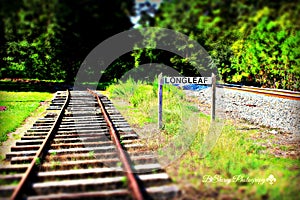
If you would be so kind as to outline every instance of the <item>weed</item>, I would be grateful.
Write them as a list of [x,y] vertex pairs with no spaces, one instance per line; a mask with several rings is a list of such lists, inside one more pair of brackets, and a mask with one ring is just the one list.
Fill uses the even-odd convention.
[[282,146],[279,147],[281,150],[286,151],[290,148],[287,146],[282,145]]
[[0,186],[3,185],[5,185],[6,181],[4,179],[0,179]]
[[198,112],[198,108],[196,106],[192,105],[186,105],[186,108],[191,111],[194,112]]
[[152,87],[153,86],[147,85],[138,85],[134,91],[133,95],[130,97],[130,101],[134,107],[137,107],[137,105],[140,105],[144,103],[145,102],[149,102],[146,100],[153,98],[154,98],[154,93],[151,91]]
[[13,134],[13,138],[16,140],[20,140],[21,138],[22,137],[18,134]]
[[88,155],[89,153],[89,158],[93,158],[95,154],[95,152],[93,151],[89,151]]
[[[194,134],[188,151],[175,162],[172,163],[167,169],[173,180],[191,183],[196,188],[200,188],[198,192],[206,193],[205,188],[217,188],[220,193],[231,193],[240,199],[261,199],[267,197],[271,199],[280,199],[284,193],[287,199],[300,199],[300,194],[297,189],[299,184],[297,180],[298,172],[288,169],[299,168],[300,161],[283,158],[277,158],[269,154],[264,153],[267,148],[258,144],[269,142],[268,139],[262,139],[256,143],[250,137],[257,134],[260,129],[250,130],[241,130],[230,121],[226,121],[219,138],[214,147],[204,159],[200,157],[199,153],[207,132],[210,126],[210,116],[198,112],[195,106],[185,100],[184,93],[171,85],[164,85],[163,102],[163,110],[164,130],[159,132],[160,138],[155,145],[159,156],[166,156],[166,152],[161,148],[175,136],[182,134],[187,136],[191,133]],[[156,94],[157,88],[157,83],[154,83],[152,88],[147,85],[142,86],[135,84],[133,89],[124,100],[130,100],[131,106],[118,104],[114,103],[119,110],[132,126],[143,127],[146,123],[156,122],[157,114],[157,98]],[[237,176],[261,179],[266,179],[271,173],[278,180],[273,185],[266,183],[262,184],[237,181],[230,183],[227,188],[223,189],[225,183],[220,182],[210,183],[203,182],[204,175],[218,175],[224,179],[232,179]],[[129,84],[111,86],[111,91],[115,88],[128,88],[132,82]],[[280,146],[280,150],[288,150],[288,146]],[[155,143],[156,138],[152,137],[150,143]],[[173,146],[179,146],[183,144],[174,142]],[[146,99],[144,94],[139,94],[140,92],[148,94]],[[179,152],[174,151],[174,155]]]
[[38,156],[38,158],[36,158],[35,163],[36,165],[40,165],[41,164],[41,160]]
[[119,81],[117,87],[116,87],[112,85],[107,88],[107,92],[108,90],[111,95],[112,95],[111,97],[123,98],[125,99],[129,97],[130,96],[132,96],[136,88],[137,84],[132,78],[130,78],[125,82]]
[[52,161],[51,164],[51,169],[55,169],[58,165],[59,167],[61,163],[60,161]]
[[10,186],[11,185],[15,186],[19,184],[19,181],[17,180],[15,180],[12,182],[11,182]]
[[119,167],[123,166],[122,165],[122,162],[117,162],[116,166]]
[[125,176],[124,175],[121,179],[121,180],[123,187],[126,187],[128,184],[128,178]]
[[73,170],[75,170],[79,169],[78,166],[75,165],[73,168]]

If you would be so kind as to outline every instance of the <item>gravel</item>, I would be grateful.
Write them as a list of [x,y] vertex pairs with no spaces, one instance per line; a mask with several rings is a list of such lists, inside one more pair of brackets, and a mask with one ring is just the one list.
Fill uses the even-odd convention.
[[[223,118],[227,118],[229,117],[233,119],[237,118],[246,120],[254,124],[271,128],[278,129],[285,132],[297,134],[299,137],[300,133],[300,120],[299,116],[300,110],[300,101],[286,99],[273,97],[264,95],[246,92],[221,88],[217,88],[216,111],[216,116]],[[211,88],[207,88],[200,91],[185,90],[188,96],[196,96],[201,104],[202,105],[211,105]]]

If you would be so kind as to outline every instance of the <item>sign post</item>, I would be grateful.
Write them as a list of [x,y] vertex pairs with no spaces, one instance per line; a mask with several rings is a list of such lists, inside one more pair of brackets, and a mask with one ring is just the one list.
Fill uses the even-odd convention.
[[211,121],[215,121],[215,111],[216,95],[216,77],[214,73],[212,73],[212,89],[211,102],[212,100],[211,109]]
[[162,129],[163,125],[162,124],[162,109],[163,93],[163,82],[162,73],[160,73],[158,77],[158,128],[161,129]]
[[215,120],[216,99],[216,76],[213,72],[211,77],[166,77],[162,78],[162,72],[158,77],[158,126],[160,130],[162,127],[162,85],[165,84],[175,84],[184,85],[188,84],[207,85],[211,85],[212,89],[211,98],[211,122],[214,122]]

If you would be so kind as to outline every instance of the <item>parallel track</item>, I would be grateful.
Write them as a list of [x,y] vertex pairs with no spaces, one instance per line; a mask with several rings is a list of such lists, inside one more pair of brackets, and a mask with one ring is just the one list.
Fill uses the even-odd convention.
[[48,113],[44,118],[39,119],[11,149],[11,152],[6,155],[6,159],[10,161],[10,165],[1,167],[0,184],[0,197],[8,199],[108,199],[174,199],[179,194],[179,190],[171,181],[169,177],[160,166],[154,154],[146,149],[139,141],[138,136],[131,128],[126,121],[107,98],[92,91],[68,91],[66,92],[58,92],[53,100]]
[[246,86],[241,86],[226,84],[224,85],[220,85],[220,87],[221,87],[234,90],[249,92],[269,96],[288,99],[300,101],[300,92],[291,91],[287,90],[276,89],[262,88]]

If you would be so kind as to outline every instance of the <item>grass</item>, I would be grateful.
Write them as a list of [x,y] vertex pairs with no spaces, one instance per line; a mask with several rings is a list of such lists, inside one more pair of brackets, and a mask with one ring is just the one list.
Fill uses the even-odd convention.
[[27,79],[13,79],[15,80],[7,79],[0,79],[0,85],[1,91],[5,91],[24,92],[48,92],[53,93],[57,91],[58,90],[64,90],[68,88],[68,84],[61,82],[63,81],[53,80],[47,80]]
[[[199,113],[196,106],[189,102],[182,91],[174,87],[166,85],[164,87],[163,113],[164,125],[164,130],[159,130],[155,129],[157,121],[157,93],[156,95],[157,85],[155,81],[153,85],[138,83],[130,80],[125,83],[109,86],[107,91],[113,102],[117,108],[133,127],[142,130],[140,134],[148,131],[150,132],[157,131],[154,135],[150,135],[150,140],[144,143],[150,148],[154,148],[159,152],[168,156],[160,158],[167,159],[175,155],[170,161],[167,171],[174,181],[178,183],[183,189],[194,195],[185,198],[192,199],[294,199],[300,199],[300,193],[298,193],[300,160],[295,159],[276,157],[269,152],[261,143],[268,142],[273,137],[256,140],[252,138],[264,129],[241,129],[236,122],[228,120],[223,122],[223,126],[219,127],[221,134],[211,151],[204,157],[199,154],[203,149],[205,139],[210,127],[210,117],[202,113]],[[185,145],[180,141],[187,141],[188,148],[183,149],[181,152],[176,151]],[[287,147],[283,146],[280,150],[289,150]],[[172,146],[166,146],[172,142]],[[150,126],[154,129],[148,130]],[[277,181],[272,182],[273,178]]]
[[[199,156],[199,143],[197,139],[192,143],[190,152],[184,156],[181,160],[173,165],[179,168],[178,172],[170,170],[175,177],[190,177],[189,181],[197,188],[202,188],[204,185],[213,188],[218,188],[220,193],[233,193],[235,197],[241,198],[260,199],[268,197],[271,199],[281,199],[285,196],[289,199],[299,199],[299,194],[296,189],[299,182],[296,178],[300,173],[296,170],[290,170],[294,168],[297,169],[299,165],[299,161],[285,158],[278,158],[268,154],[262,153],[263,147],[255,144],[248,138],[253,134],[260,130],[244,131],[238,131],[229,121],[224,128],[220,137],[216,145],[207,157],[202,160]],[[273,184],[266,182],[262,184],[259,181],[252,183],[250,179],[259,179],[266,180],[271,174],[276,178],[276,182]],[[235,181],[229,184],[222,182],[220,178]],[[202,182],[208,177],[213,177],[214,182]],[[250,183],[239,179],[239,177],[249,178]],[[192,170],[196,168],[198,170]]]
[[6,111],[0,111],[0,144],[8,139],[7,134],[16,130],[31,113],[39,107],[40,102],[51,99],[53,95],[51,93],[41,92],[12,92],[0,91],[0,106],[6,106]]
[[89,151],[88,155],[89,153],[89,158],[94,158],[95,154],[95,152],[93,151]]
[[122,186],[125,187],[128,185],[128,180],[126,176],[125,176],[121,178]]

